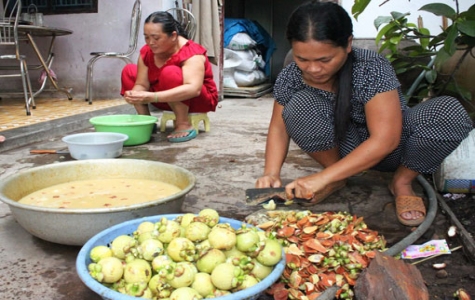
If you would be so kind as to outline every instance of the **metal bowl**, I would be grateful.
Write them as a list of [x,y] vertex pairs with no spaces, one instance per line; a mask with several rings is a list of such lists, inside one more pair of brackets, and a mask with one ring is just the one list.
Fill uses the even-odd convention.
[[[110,244],[118,235],[130,235],[136,230],[140,223],[147,221],[155,223],[160,221],[163,217],[169,220],[175,220],[181,214],[171,214],[167,215],[160,215],[147,217],[128,221],[121,224],[118,224],[99,233],[90,239],[81,249],[76,260],[76,270],[80,278],[86,286],[106,300],[132,300],[138,298],[122,294],[107,287],[97,281],[90,275],[87,267],[92,262],[89,255],[91,250],[96,246]],[[262,294],[268,288],[279,279],[285,268],[285,253],[283,252],[282,258],[269,275],[257,284],[246,289],[224,296],[213,298],[216,300],[257,300]],[[220,223],[228,223],[235,229],[239,229],[243,223],[237,220],[223,217],[220,217]],[[246,226],[251,227],[251,225]]]
[[[16,220],[23,228],[36,237],[55,243],[70,245],[82,245],[94,235],[111,226],[132,219],[160,214],[179,213],[185,197],[195,185],[195,176],[189,171],[183,168],[164,163],[144,160],[124,159],[97,159],[66,162],[37,167],[9,176],[0,182],[0,200],[7,204]],[[81,209],[71,209],[49,208],[18,203],[21,198],[38,190],[62,183],[79,180],[87,180],[95,178],[123,178],[157,180],[177,186],[181,191],[173,195],[158,200],[126,206],[103,208]]]
[[91,159],[96,159],[113,158],[121,156],[124,143],[128,138],[127,134],[108,132],[91,132],[87,133],[81,133],[69,135],[62,138],[62,141],[67,144],[71,157],[78,160]]

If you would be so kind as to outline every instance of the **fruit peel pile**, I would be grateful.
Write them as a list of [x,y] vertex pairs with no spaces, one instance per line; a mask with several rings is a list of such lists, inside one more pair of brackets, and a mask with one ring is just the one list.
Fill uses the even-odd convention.
[[327,288],[337,285],[339,288],[335,296],[339,299],[353,299],[354,295],[352,288],[362,270],[366,268],[377,251],[386,251],[386,240],[376,231],[368,229],[362,217],[353,216],[345,212],[335,212],[313,213],[309,211],[277,210],[248,216],[245,221],[264,230],[267,234],[275,236],[283,245],[286,256],[286,266],[281,277],[267,292],[277,300],[284,299],[299,299],[308,300],[317,299]]

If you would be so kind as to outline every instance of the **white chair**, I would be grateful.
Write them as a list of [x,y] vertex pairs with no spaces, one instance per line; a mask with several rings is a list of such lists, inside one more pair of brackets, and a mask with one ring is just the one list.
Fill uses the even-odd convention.
[[138,34],[140,27],[141,13],[141,4],[140,0],[136,0],[132,10],[128,48],[127,52],[94,52],[90,53],[93,57],[89,61],[87,65],[86,90],[85,100],[92,104],[92,91],[93,69],[94,63],[98,60],[102,58],[117,58],[123,60],[126,64],[133,63],[130,58],[137,48]]
[[188,36],[187,38],[193,40],[195,36],[196,32],[196,26],[197,28],[196,20],[194,16],[189,10],[182,8],[172,8],[167,10],[167,12],[171,14],[174,18],[176,20],[180,23],[183,29],[184,29]]
[[[21,77],[25,102],[26,115],[31,115],[30,106],[34,109],[36,108],[30,80],[25,56],[20,54],[19,43],[18,28],[21,12],[21,0],[9,0],[5,3],[3,15],[2,14],[0,21],[0,48],[2,49],[0,52],[0,60],[15,60],[19,65],[0,65],[0,70],[5,72],[0,74],[0,78]],[[12,54],[6,54],[10,52]],[[19,73],[14,73],[19,71]]]

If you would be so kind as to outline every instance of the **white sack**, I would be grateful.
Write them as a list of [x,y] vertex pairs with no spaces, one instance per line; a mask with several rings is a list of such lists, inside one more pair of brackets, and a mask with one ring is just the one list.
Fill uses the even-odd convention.
[[234,68],[238,66],[242,63],[242,59],[235,51],[228,49],[224,48],[224,56],[223,69],[227,69]]
[[241,87],[245,87],[254,86],[259,84],[265,82],[267,78],[263,71],[259,70],[255,70],[251,72],[247,72],[239,70],[234,71],[234,79],[237,85]]
[[233,68],[229,68],[227,69],[223,69],[223,86],[226,88],[238,88],[238,86],[235,81],[234,77],[235,69]]
[[256,50],[252,49],[248,49],[250,50],[234,50],[235,54],[239,56],[242,60],[241,64],[236,67],[237,70],[240,70],[250,72],[254,70],[262,69],[265,67],[265,63],[262,58],[262,56],[258,54]]
[[246,33],[238,33],[233,36],[227,47],[228,48],[234,50],[246,50],[254,47],[258,44]]

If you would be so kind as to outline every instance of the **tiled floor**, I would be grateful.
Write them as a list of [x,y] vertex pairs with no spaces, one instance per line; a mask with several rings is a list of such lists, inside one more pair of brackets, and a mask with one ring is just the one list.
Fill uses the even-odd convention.
[[35,99],[36,105],[36,109],[31,109],[31,115],[27,117],[24,105],[24,101],[20,99],[1,98],[0,103],[0,132],[8,130],[31,125],[83,113],[94,111],[100,109],[126,104],[126,102],[122,99],[93,100],[92,106],[82,100],[73,100],[49,98]]

